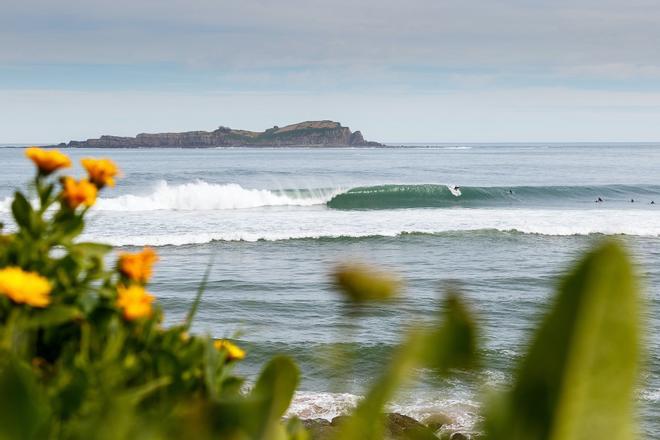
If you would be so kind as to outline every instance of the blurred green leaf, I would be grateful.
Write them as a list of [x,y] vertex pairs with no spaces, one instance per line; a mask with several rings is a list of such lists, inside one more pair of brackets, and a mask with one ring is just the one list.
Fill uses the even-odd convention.
[[195,297],[187,315],[184,325],[184,329],[188,330],[192,324],[195,315],[197,311],[199,305],[201,301],[202,296],[206,288],[210,274],[212,266],[212,259],[208,264],[206,268],[205,272],[199,286]]
[[617,243],[606,242],[584,258],[573,272],[563,280],[553,306],[534,337],[528,353],[519,366],[512,392],[491,405],[486,422],[487,438],[493,440],[530,440],[541,439],[562,440],[595,439],[626,440],[634,437],[632,425],[634,394],[640,350],[639,296],[628,257]]
[[33,229],[32,219],[33,215],[33,211],[32,207],[22,193],[16,191],[14,195],[14,199],[11,206],[12,212],[15,220],[18,226],[24,228],[29,232],[32,233]]
[[86,254],[90,256],[99,256],[101,257],[105,255],[113,249],[112,246],[106,244],[89,242],[80,242],[70,247],[70,250],[79,253]]
[[366,396],[358,405],[350,417],[345,420],[340,427],[340,431],[336,438],[350,440],[375,440],[383,438],[384,427],[383,412],[384,406],[392,397],[399,386],[409,377],[412,370],[418,363],[424,348],[425,336],[422,332],[415,331],[410,333],[405,342],[398,347],[394,354],[392,359],[382,375],[370,388]]
[[333,276],[340,291],[350,300],[354,302],[379,301],[392,299],[399,294],[401,287],[401,281],[397,278],[390,274],[362,264],[346,264],[336,268]]
[[429,332],[423,351],[423,355],[426,366],[434,369],[441,373],[445,373],[452,368],[461,369],[469,369],[477,367],[478,330],[473,317],[466,305],[455,291],[449,291],[444,304],[444,318],[438,327]]
[[261,373],[254,388],[250,393],[250,397],[260,402],[258,409],[254,415],[260,426],[255,433],[258,438],[272,438],[272,433],[289,406],[299,381],[299,371],[297,366],[290,358],[283,356],[276,356],[270,360]]
[[207,391],[211,400],[217,400],[219,395],[219,385],[217,380],[220,374],[221,364],[224,360],[224,356],[221,355],[215,347],[212,338],[208,337],[204,341],[204,377]]
[[134,407],[141,402],[145,398],[159,389],[169,385],[172,381],[171,377],[167,376],[162,376],[157,379],[151,381],[140,386],[129,389],[119,394],[118,401],[122,403],[122,406]]
[[298,417],[293,417],[288,420],[286,427],[288,438],[291,440],[309,440],[310,437],[309,434],[304,427],[301,421]]
[[[432,328],[427,330],[412,330],[406,339],[397,349],[381,377],[372,385],[364,399],[360,402],[354,412],[342,425],[338,439],[357,440],[375,440],[383,438],[383,415],[384,407],[401,385],[410,378],[414,369],[420,366],[434,367],[441,374],[447,374],[450,368],[468,368],[475,364],[477,341],[476,336],[477,332],[471,316],[467,308],[455,293],[448,294],[443,319]],[[416,438],[424,438],[429,433],[424,431],[416,433]]]
[[35,328],[56,326],[82,317],[82,312],[76,307],[61,305],[52,305],[45,309],[37,311],[26,321],[25,326],[27,328]]
[[252,396],[267,397],[269,401],[267,410],[269,415],[274,418],[279,418],[284,414],[292,399],[299,379],[299,370],[295,363],[289,358],[285,356],[275,356],[270,360],[261,373],[251,393]]
[[12,357],[3,359],[0,365],[0,439],[37,439],[41,437],[40,431],[44,429],[49,417],[46,397],[37,384],[35,376],[26,364]]
[[54,184],[49,184],[43,185],[40,178],[37,182],[37,192],[40,200],[41,212],[45,211],[45,210],[51,201],[51,196],[54,189]]
[[68,242],[80,234],[84,228],[84,224],[83,217],[73,213],[68,216],[66,220],[61,222],[60,224],[59,235],[56,237],[63,242]]

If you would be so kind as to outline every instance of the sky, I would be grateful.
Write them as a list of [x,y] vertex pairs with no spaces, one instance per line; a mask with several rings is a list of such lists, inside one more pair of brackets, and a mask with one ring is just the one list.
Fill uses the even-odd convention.
[[0,0],[0,143],[54,143],[109,134],[134,136],[138,133],[213,130],[219,126],[255,130],[307,120],[330,119],[362,131],[367,139],[385,142],[660,142],[660,2],[656,0],[455,0],[277,0],[110,0]]

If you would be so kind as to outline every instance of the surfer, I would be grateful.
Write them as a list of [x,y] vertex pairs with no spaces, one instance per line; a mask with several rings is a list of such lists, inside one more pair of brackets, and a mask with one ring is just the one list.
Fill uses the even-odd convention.
[[653,201],[653,200],[649,203],[653,205],[656,203]]
[[460,186],[456,185],[455,186],[454,184],[453,189],[456,191],[460,190]]
[[513,192],[511,188],[509,191],[509,194],[513,194]]
[[603,200],[601,197],[598,197],[595,201],[596,203],[600,203],[604,201]]

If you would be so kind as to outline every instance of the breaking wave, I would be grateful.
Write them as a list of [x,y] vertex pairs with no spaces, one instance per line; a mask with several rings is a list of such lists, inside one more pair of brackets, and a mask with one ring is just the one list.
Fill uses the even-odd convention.
[[631,199],[641,203],[648,203],[655,198],[660,200],[660,186],[639,186],[617,185],[589,186],[522,186],[500,187],[466,186],[427,184],[419,185],[384,185],[353,188],[338,194],[328,201],[327,206],[335,209],[352,210],[412,208],[475,207],[557,206],[593,204],[599,197],[606,203],[610,202],[630,204]]
[[[323,206],[335,210],[375,210],[421,208],[442,208],[463,207],[467,208],[564,207],[584,208],[594,206],[593,202],[599,198],[603,200],[602,207],[626,205],[632,207],[647,205],[656,200],[660,203],[660,185],[544,186],[464,186],[433,184],[394,184],[346,188],[288,189],[279,190],[245,188],[236,183],[216,184],[199,180],[181,184],[171,184],[165,181],[158,182],[152,191],[143,195],[131,194],[99,199],[94,207],[95,211],[131,212],[164,210],[177,211],[200,211],[229,210],[284,206]],[[10,211],[11,197],[6,197],[0,201],[0,212]]]
[[114,198],[100,198],[94,209],[104,211],[143,211],[166,210],[214,210],[241,209],[272,206],[306,206],[322,204],[333,197],[336,191],[324,189],[314,190],[282,190],[248,189],[234,183],[226,184],[214,184],[201,181],[176,185],[171,185],[164,181],[159,182],[152,193],[144,196],[128,194]]

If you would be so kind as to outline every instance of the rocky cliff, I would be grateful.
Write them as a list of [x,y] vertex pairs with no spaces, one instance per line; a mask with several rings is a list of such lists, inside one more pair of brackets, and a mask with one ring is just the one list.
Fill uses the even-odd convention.
[[341,147],[356,146],[380,146],[379,142],[366,142],[360,131],[351,132],[350,128],[341,126],[338,122],[323,120],[325,121],[310,121],[294,124],[281,128],[276,126],[261,132],[231,129],[226,127],[221,127],[212,132],[200,131],[177,133],[139,134],[135,137],[102,136],[97,139],[89,139],[85,141],[72,141],[60,144],[59,147],[82,148],[136,148],[159,147],[191,147],[195,148],[216,147],[254,147],[287,146]]

